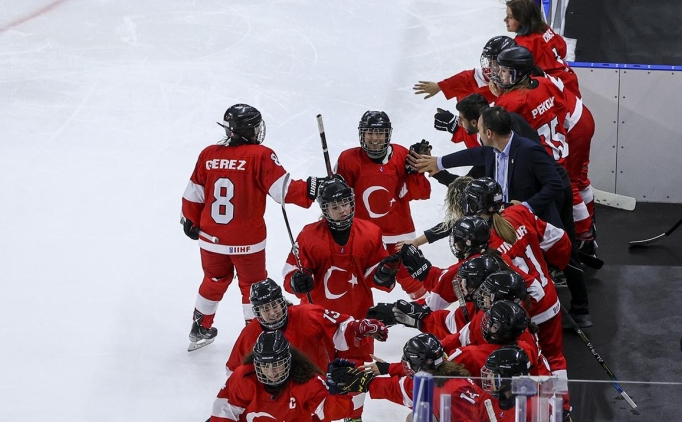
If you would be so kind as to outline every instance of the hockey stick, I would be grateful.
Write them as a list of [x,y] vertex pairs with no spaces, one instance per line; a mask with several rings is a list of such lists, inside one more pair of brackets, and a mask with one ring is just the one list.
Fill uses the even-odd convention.
[[605,371],[611,380],[611,383],[618,392],[633,409],[637,409],[637,405],[623,389],[618,382],[618,380],[615,375],[606,364],[604,360],[596,350],[587,337],[563,306],[562,305],[561,310],[564,316],[569,322],[584,343],[601,366]]
[[317,114],[317,119],[318,127],[321,140],[322,148],[327,172],[327,176],[331,179],[333,175],[327,144],[326,137],[321,114]]
[[[292,247],[291,250],[295,258],[298,269],[302,271],[303,267],[301,262],[299,253],[298,246],[295,241],[291,230],[288,218],[285,207],[285,199],[288,187],[290,176],[288,172],[285,177],[282,189],[281,207],[283,216]],[[309,303],[313,304],[310,292],[305,292]]]
[[592,191],[594,196],[594,202],[603,205],[629,211],[634,211],[636,204],[636,200],[635,198],[599,190],[592,187]]
[[629,242],[629,247],[636,246],[642,246],[650,244],[655,242],[664,237],[668,236],[678,228],[682,223],[682,218],[671,228],[667,231],[661,234],[651,238],[642,240],[637,240]]
[[[200,230],[199,230],[198,234],[202,237],[211,241],[212,243],[217,244],[220,240],[216,237],[210,235]],[[181,224],[184,226],[186,219],[183,215],[180,221],[180,225]]]
[[593,269],[601,269],[604,264],[603,260],[595,256],[589,255],[583,252],[579,251],[578,250],[578,254],[580,262],[589,267]]

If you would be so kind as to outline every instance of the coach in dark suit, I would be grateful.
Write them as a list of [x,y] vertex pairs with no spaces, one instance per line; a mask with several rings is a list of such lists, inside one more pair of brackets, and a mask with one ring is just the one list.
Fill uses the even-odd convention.
[[478,120],[478,130],[483,146],[460,151],[440,157],[431,157],[423,156],[417,159],[412,158],[411,165],[421,172],[428,172],[432,175],[443,169],[462,166],[484,165],[485,175],[494,178],[502,187],[505,202],[518,201],[529,207],[538,217],[558,227],[563,227],[558,211],[564,200],[562,181],[556,169],[553,159],[542,146],[511,131],[512,121],[508,112],[503,107],[489,107],[483,111]]

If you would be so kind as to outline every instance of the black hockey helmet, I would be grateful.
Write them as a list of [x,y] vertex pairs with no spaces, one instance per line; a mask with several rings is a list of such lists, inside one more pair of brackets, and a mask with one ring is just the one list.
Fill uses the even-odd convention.
[[459,268],[456,276],[453,281],[453,286],[457,295],[458,300],[470,302],[474,300],[474,295],[486,278],[491,274],[501,270],[498,260],[492,256],[487,254],[483,254],[464,262]]
[[405,374],[411,377],[417,372],[424,370],[429,371],[433,371],[445,361],[446,357],[443,347],[439,339],[431,333],[422,333],[408,340],[403,349],[402,364]]
[[482,213],[491,214],[500,211],[503,204],[502,188],[495,180],[490,177],[483,177],[474,180],[469,183],[464,190],[462,195],[463,201],[463,206],[465,215],[479,215]]
[[246,143],[257,144],[261,144],[264,139],[266,131],[264,122],[261,113],[255,108],[246,104],[235,104],[227,109],[224,115],[224,123],[217,123],[225,129],[228,142],[235,144]]
[[268,279],[252,284],[250,288],[250,301],[252,308],[254,314],[262,326],[270,330],[275,330],[281,328],[286,324],[288,315],[288,309],[286,301],[283,296],[282,289],[274,280],[267,278]]
[[[366,111],[361,118],[358,126],[358,130],[361,147],[371,159],[382,159],[386,154],[391,139],[392,129],[392,124],[387,114],[382,111]],[[377,134],[385,134],[385,139],[382,145],[378,146],[380,140],[372,140],[369,147],[365,137],[367,132]]]
[[333,230],[344,230],[351,227],[355,211],[354,190],[343,181],[337,178],[334,178],[326,182],[321,187],[317,199],[323,214],[327,220],[330,228]]
[[530,320],[525,310],[519,304],[510,301],[502,300],[494,303],[488,311],[486,311],[481,320],[481,328],[483,336],[488,343],[497,344],[513,344],[518,338],[529,326]]
[[491,78],[500,88],[507,89],[512,87],[527,79],[535,67],[535,62],[531,52],[527,48],[520,46],[515,46],[504,50],[497,56],[497,64],[493,69],[493,74]]
[[291,355],[290,344],[280,330],[262,332],[257,339],[253,349],[253,356],[254,364],[258,380],[264,384],[273,386],[280,385],[288,379],[291,366]]
[[504,411],[512,408],[514,404],[514,398],[504,393],[511,392],[511,377],[528,375],[530,370],[530,360],[527,354],[523,349],[516,345],[505,345],[491,353],[486,360],[484,367],[481,368],[482,386],[491,396],[500,399],[500,406]]
[[508,270],[491,273],[485,280],[481,286],[476,296],[476,303],[478,308],[485,311],[489,309],[495,301],[505,300],[512,301],[516,303],[522,303],[527,295],[527,290],[525,281],[521,275],[514,271]]
[[459,259],[463,259],[473,253],[481,251],[487,248],[490,237],[490,231],[488,223],[479,217],[468,216],[460,219],[455,222],[452,227],[452,231],[450,237],[450,247],[453,254]]
[[480,60],[481,68],[485,77],[490,79],[493,66],[495,63],[500,52],[505,49],[514,46],[518,46],[515,40],[507,36],[495,36],[488,41],[483,48]]

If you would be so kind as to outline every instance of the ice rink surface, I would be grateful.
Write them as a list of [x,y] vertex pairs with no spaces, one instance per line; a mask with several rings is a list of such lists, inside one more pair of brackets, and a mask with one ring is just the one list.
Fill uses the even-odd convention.
[[[394,122],[393,142],[407,146],[424,138],[433,143],[435,156],[460,149],[432,127],[436,107],[455,109],[441,94],[427,101],[413,94],[412,85],[419,80],[437,81],[478,65],[481,48],[490,37],[504,34],[505,4],[499,0],[369,1],[294,1],[250,0],[220,1],[0,0],[0,216],[4,227],[0,241],[0,337],[0,421],[203,421],[209,416],[213,398],[224,382],[224,364],[243,323],[237,288],[230,288],[215,317],[219,335],[214,344],[189,355],[186,350],[195,297],[201,278],[198,246],[184,235],[179,224],[181,197],[200,150],[218,141],[225,132],[215,124],[231,104],[245,102],[260,109],[268,126],[265,144],[277,151],[280,161],[295,179],[326,174],[315,117],[322,113],[333,163],[342,150],[358,145],[357,123],[367,109],[385,110]],[[278,204],[269,199],[266,216],[268,272],[278,283],[290,245]],[[418,231],[439,222],[445,190],[433,180],[432,200],[411,203]],[[367,400],[364,421],[402,421],[409,409],[383,401]],[[398,362],[404,342],[418,332],[395,326],[386,343],[378,343],[377,356]],[[315,204],[308,210],[287,206],[294,235],[321,214]],[[446,243],[424,247],[426,257],[442,268],[454,262]],[[407,296],[398,289],[390,294],[376,293],[375,301],[393,301]]]

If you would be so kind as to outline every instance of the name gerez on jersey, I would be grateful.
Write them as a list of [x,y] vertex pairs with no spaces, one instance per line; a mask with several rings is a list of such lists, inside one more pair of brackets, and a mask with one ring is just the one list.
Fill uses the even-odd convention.
[[207,170],[215,169],[236,170],[245,171],[247,162],[246,160],[224,159],[215,159],[211,160],[206,160],[205,165]]

